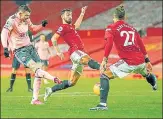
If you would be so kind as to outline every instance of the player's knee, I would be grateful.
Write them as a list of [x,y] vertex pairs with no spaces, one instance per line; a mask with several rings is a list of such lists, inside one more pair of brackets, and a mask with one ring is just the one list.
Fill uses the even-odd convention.
[[42,69],[46,71],[48,68],[47,66],[43,65],[42,64]]
[[39,63],[34,62],[36,61],[30,60],[27,65],[27,67],[29,67],[32,71],[36,72],[37,69],[42,69],[43,64],[41,62]]
[[35,68],[38,69],[42,69],[43,68],[43,64],[41,63],[36,63],[36,64]]
[[105,75],[106,76],[110,79],[113,79],[114,77],[113,73],[109,70],[105,70],[107,71],[104,71],[104,73],[100,75]]
[[35,71],[35,77],[40,78],[44,78],[44,76],[46,72],[42,70],[39,68]]
[[69,80],[69,85],[71,86],[75,86],[77,82],[77,80]]
[[71,81],[70,87],[71,86],[75,86],[77,82],[75,81]]
[[89,61],[91,58],[87,55],[85,55],[85,56],[81,58],[80,63],[80,64],[87,65]]

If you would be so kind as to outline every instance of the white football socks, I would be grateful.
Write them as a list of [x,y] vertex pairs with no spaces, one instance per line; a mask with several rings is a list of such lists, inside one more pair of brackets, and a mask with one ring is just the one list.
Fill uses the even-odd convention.
[[33,99],[31,100],[38,100],[39,92],[41,84],[41,79],[40,78],[36,78],[34,79],[33,88]]

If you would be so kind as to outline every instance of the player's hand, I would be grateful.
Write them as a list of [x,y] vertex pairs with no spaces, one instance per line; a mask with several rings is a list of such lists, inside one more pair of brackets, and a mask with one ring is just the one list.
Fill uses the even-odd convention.
[[84,6],[83,8],[82,6],[81,13],[85,14],[85,12],[88,6]]
[[146,62],[146,68],[148,73],[152,72],[152,65],[149,61],[147,64]]
[[100,73],[104,73],[102,72],[106,71],[107,62],[106,61],[102,61],[101,65],[100,66]]
[[64,58],[64,54],[62,53],[57,53],[57,54],[60,58],[62,61]]
[[4,48],[4,54],[5,58],[9,58],[10,57],[9,53],[8,48]]
[[42,22],[42,26],[45,27],[48,23],[48,21],[47,20],[43,20]]

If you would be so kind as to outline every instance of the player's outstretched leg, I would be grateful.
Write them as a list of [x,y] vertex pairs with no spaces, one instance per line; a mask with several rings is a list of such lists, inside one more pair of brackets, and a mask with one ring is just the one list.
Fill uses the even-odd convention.
[[27,65],[29,68],[35,72],[35,76],[36,78],[34,79],[33,88],[33,97],[31,103],[31,104],[35,105],[39,105],[43,104],[42,102],[38,100],[39,91],[41,83],[41,78],[45,78],[49,80],[51,80],[58,84],[62,83],[62,81],[56,77],[53,76],[48,73],[49,72],[44,71],[41,69],[42,65],[33,61],[34,60],[30,60]]
[[27,66],[28,67],[34,72],[35,72],[35,77],[40,78],[45,78],[49,80],[53,81],[58,84],[60,84],[62,81],[56,77],[51,75],[47,72],[41,69],[42,67],[42,63],[38,62],[36,63],[34,60],[30,59],[32,60],[28,61]]
[[105,75],[103,73],[100,77],[100,103],[95,107],[89,109],[92,110],[108,110],[107,106],[106,102],[107,104],[107,100],[109,89],[109,78]]
[[157,79],[155,75],[150,73],[150,75],[149,73],[146,77],[147,82],[151,84],[153,90],[157,90]]
[[72,69],[71,74],[70,80],[65,80],[61,82],[63,83],[54,86],[51,88],[47,87],[45,90],[44,102],[45,101],[47,101],[47,98],[54,92],[68,88],[74,86],[77,82],[81,75],[81,73],[80,75],[77,71],[73,71]]
[[56,77],[51,75],[47,72],[42,70],[43,69],[37,69],[35,75],[37,77],[41,78],[45,78],[49,80],[54,81],[54,83],[60,84],[61,82],[62,84],[62,81]]
[[65,89],[69,87],[71,87],[71,81],[69,80],[63,80],[62,83],[54,86],[52,88],[48,87],[45,89],[44,101],[47,101],[47,98],[51,96],[50,95],[54,92]]
[[80,60],[80,63],[84,65],[88,65],[90,68],[99,70],[100,68],[100,64],[96,61],[93,59],[92,59],[87,55],[83,56]]
[[100,64],[96,61],[92,59],[91,58],[88,62],[88,65],[90,68],[99,70],[100,68]]

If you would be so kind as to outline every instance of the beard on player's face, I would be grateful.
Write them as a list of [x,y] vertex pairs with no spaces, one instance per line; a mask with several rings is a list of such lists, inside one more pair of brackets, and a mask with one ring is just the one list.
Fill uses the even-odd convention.
[[20,12],[20,16],[21,20],[25,21],[29,19],[30,15],[30,13],[28,12]]
[[71,24],[72,22],[72,18],[64,18],[64,20],[67,24]]
[[67,11],[62,15],[62,19],[68,24],[71,24],[72,22],[72,12]]

